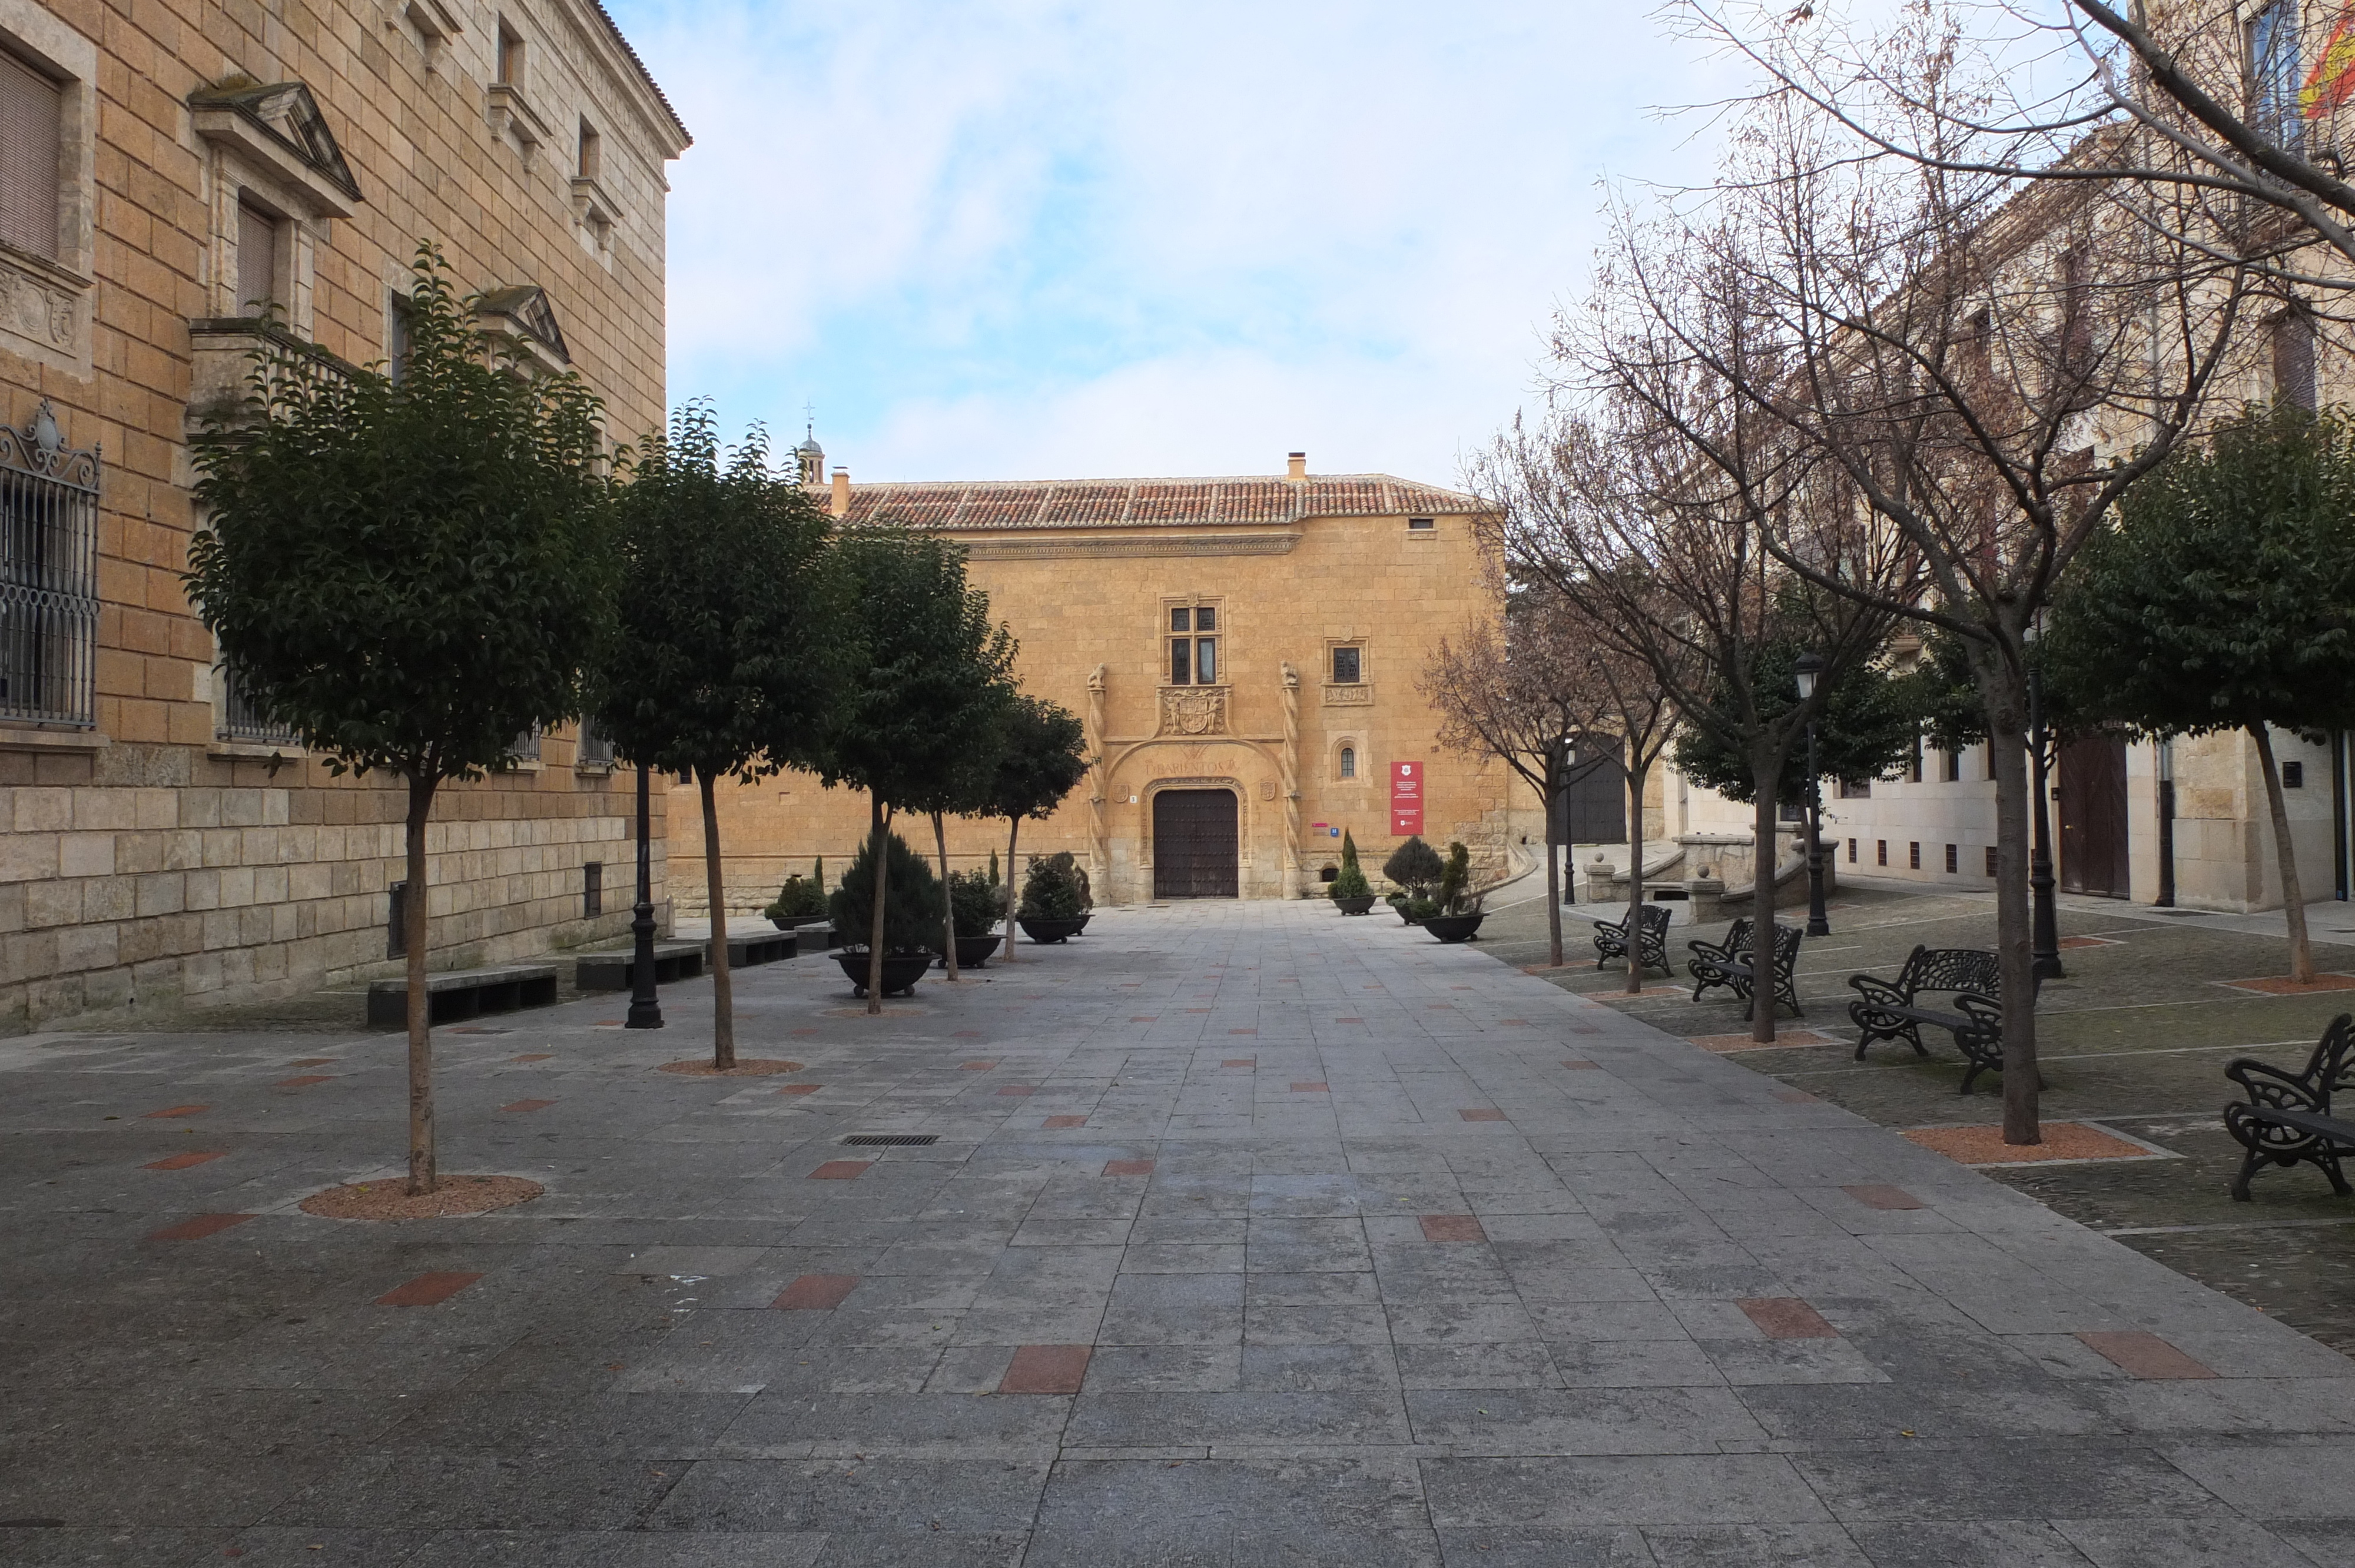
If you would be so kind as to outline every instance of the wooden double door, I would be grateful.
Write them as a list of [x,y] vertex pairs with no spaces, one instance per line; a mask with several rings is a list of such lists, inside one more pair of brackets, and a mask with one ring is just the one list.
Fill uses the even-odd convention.
[[1239,808],[1236,795],[1226,789],[1166,789],[1153,796],[1154,897],[1158,898],[1233,898],[1239,896]]

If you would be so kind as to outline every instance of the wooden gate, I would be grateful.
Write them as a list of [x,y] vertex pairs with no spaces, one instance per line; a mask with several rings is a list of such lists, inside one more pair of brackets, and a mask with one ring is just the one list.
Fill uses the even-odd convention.
[[1239,895],[1239,829],[1237,796],[1225,789],[1165,789],[1155,794],[1153,805],[1154,897],[1158,898],[1233,898]]
[[2073,893],[2122,898],[2129,896],[2128,817],[2125,741],[2112,736],[2094,736],[2063,743],[2059,753],[2059,880],[2062,890]]

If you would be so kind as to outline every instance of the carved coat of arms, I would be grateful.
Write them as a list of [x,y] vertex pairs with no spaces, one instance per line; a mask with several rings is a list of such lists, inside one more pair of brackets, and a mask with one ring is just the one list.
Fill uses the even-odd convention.
[[1220,687],[1174,687],[1162,690],[1160,734],[1192,736],[1224,735],[1227,731],[1227,690]]

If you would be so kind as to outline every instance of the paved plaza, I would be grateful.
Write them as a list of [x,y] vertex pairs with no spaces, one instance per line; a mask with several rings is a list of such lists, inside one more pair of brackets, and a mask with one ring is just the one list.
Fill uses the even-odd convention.
[[[1999,1564],[2355,1564],[2355,1364],[2284,1325],[1831,1102],[1483,954],[1314,903],[1101,912],[1084,937],[862,1016],[831,961],[809,958],[739,975],[739,1052],[801,1065],[780,1075],[715,1080],[655,1070],[708,1052],[708,984],[666,990],[667,1030],[623,1032],[619,1001],[591,999],[438,1033],[443,1169],[542,1181],[538,1201],[476,1218],[389,1224],[314,1219],[294,1204],[333,1182],[397,1178],[404,1092],[399,1035],[287,1028],[169,1035],[39,1035],[1,1042],[0,1563],[638,1566],[1256,1567],[1282,1565]],[[890,1133],[935,1137],[927,1146],[846,1144]]]

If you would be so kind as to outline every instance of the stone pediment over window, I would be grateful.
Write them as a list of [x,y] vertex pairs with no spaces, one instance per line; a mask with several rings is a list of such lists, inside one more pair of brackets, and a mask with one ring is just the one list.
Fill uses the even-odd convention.
[[528,284],[488,291],[478,300],[475,309],[477,321],[485,332],[510,342],[530,362],[553,374],[570,368],[570,358],[558,319],[544,288]]
[[264,166],[310,204],[314,217],[347,217],[363,196],[309,88],[300,80],[261,85],[241,77],[192,94],[189,101],[196,130],[208,140],[236,147]]

